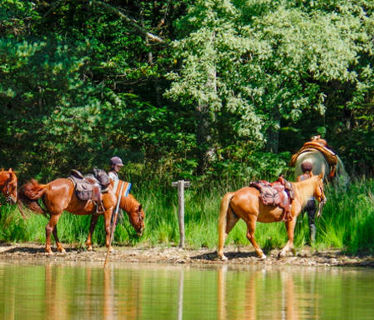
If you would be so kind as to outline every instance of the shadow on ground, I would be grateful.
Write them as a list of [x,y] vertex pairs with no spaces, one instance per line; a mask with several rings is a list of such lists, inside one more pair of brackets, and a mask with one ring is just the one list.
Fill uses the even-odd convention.
[[[255,252],[225,252],[225,256],[229,259],[228,260],[238,259],[243,258],[241,259],[252,258],[257,258],[257,256]],[[219,260],[217,255],[217,251],[213,251],[215,252],[206,253],[194,256],[191,257],[192,260],[209,260],[213,261],[214,260]]]

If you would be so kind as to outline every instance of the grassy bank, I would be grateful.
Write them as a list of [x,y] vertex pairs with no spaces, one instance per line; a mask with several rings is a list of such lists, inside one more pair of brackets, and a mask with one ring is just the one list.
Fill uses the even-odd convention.
[[[326,190],[328,201],[325,207],[322,218],[317,220],[317,237],[315,247],[319,249],[335,248],[345,250],[352,253],[363,252],[374,252],[374,198],[373,194],[374,186],[374,180],[362,180],[352,183],[346,192],[341,192],[331,189]],[[142,184],[138,190],[133,190],[135,197],[142,203],[146,213],[146,229],[144,234],[141,238],[137,238],[126,217],[116,230],[115,239],[116,244],[133,245],[140,243],[150,245],[156,245],[160,244],[170,246],[178,244],[179,238],[177,215],[177,189],[164,185],[148,183]],[[193,186],[185,191],[185,200],[186,246],[193,248],[206,247],[214,249],[217,242],[217,222],[220,199],[226,191],[235,190],[238,186],[231,188]],[[31,214],[27,220],[23,220],[15,206],[5,206],[1,209],[0,228],[0,241],[22,242],[29,241],[44,243],[45,239],[45,226],[48,220],[43,216]],[[83,245],[87,235],[90,217],[84,216],[74,216],[68,213],[64,213],[58,224],[58,231],[62,242]],[[261,224],[257,223],[256,238],[263,249],[280,248],[285,244],[287,237],[283,223]],[[245,236],[246,232],[246,226],[241,220],[230,234],[226,243],[230,244],[249,245]],[[298,220],[295,243],[298,248],[305,245],[308,239],[308,231],[307,215]],[[100,218],[93,239],[96,244],[103,245],[104,241],[103,219]]]

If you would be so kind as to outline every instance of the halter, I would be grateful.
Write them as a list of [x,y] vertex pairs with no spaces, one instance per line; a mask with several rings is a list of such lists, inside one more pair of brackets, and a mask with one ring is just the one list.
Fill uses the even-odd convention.
[[322,194],[318,197],[321,198],[317,200],[321,203],[325,203],[327,201],[323,188],[323,180],[322,182],[322,187],[319,185],[318,187],[321,193]]

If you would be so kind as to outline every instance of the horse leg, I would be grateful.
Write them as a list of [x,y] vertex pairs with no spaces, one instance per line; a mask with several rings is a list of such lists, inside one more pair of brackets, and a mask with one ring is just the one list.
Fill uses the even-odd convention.
[[226,261],[227,259],[223,252],[224,243],[227,236],[234,226],[235,226],[239,219],[239,217],[233,213],[231,209],[228,209],[226,219],[226,224],[222,223],[219,224],[219,240],[218,251],[217,249],[218,256],[221,260]]
[[104,218],[106,237],[106,246],[109,250],[111,253],[113,250],[111,246],[111,218],[113,210],[112,208],[110,209],[105,211],[104,214]]
[[296,218],[291,219],[293,220],[287,221],[285,223],[286,227],[288,236],[288,241],[284,248],[283,248],[279,254],[279,257],[284,257],[289,250],[291,250],[295,255],[294,242],[294,231],[296,223]]
[[246,236],[249,241],[250,241],[254,248],[258,257],[262,260],[266,259],[266,255],[263,252],[261,248],[260,248],[255,240],[254,234],[255,232],[256,222],[254,219],[253,221],[249,221],[247,224],[247,234]]
[[61,213],[57,214],[51,214],[51,217],[45,229],[46,229],[46,241],[45,252],[49,254],[51,254],[53,253],[51,249],[51,234],[54,230],[57,223],[61,214]]
[[98,220],[98,215],[95,214],[91,216],[91,221],[90,225],[89,232],[87,239],[85,243],[88,251],[92,251],[93,250],[92,245],[92,235],[93,233]]
[[61,253],[66,253],[66,251],[63,247],[60,241],[59,241],[57,229],[57,225],[56,224],[53,230],[53,236],[54,236],[57,248],[57,250]]

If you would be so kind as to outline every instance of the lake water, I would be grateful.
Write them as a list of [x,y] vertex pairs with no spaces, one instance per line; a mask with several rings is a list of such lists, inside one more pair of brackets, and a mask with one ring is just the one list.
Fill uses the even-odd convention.
[[258,267],[204,266],[200,267],[188,266],[133,264],[111,264],[106,270],[97,264],[53,264],[39,265],[8,263],[0,263],[0,319],[192,319],[340,319],[374,319],[374,269],[358,269],[314,267]]

